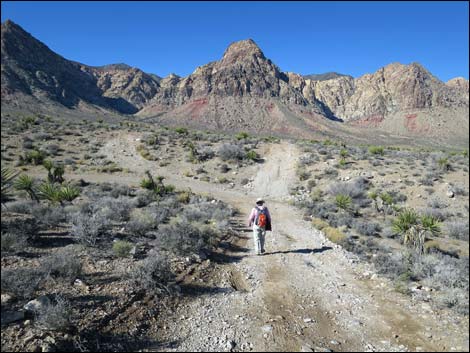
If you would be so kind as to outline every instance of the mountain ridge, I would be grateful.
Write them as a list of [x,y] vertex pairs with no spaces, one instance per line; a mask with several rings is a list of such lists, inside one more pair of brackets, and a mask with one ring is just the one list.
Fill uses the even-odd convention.
[[[93,66],[68,60],[57,54],[18,25],[8,20],[1,24],[2,72],[2,102],[18,104],[22,98],[46,105],[52,103],[62,105],[69,109],[82,109],[83,105],[91,109],[95,107],[123,114],[135,114],[140,117],[158,117],[158,121],[191,123],[223,129],[241,128],[258,131],[267,127],[275,131],[306,134],[305,129],[324,129],[317,124],[332,128],[328,123],[341,121],[348,125],[379,128],[388,124],[391,119],[401,120],[391,124],[402,124],[402,117],[394,118],[397,114],[407,114],[419,111],[432,114],[436,111],[460,121],[468,108],[468,80],[458,77],[445,83],[435,77],[419,63],[404,64],[391,63],[374,72],[355,78],[351,76],[334,72],[312,75],[302,75],[283,71],[267,57],[252,38],[230,43],[219,60],[197,67],[190,75],[183,77],[172,74],[162,78],[123,63]],[[404,126],[401,133],[407,134],[412,132]]]

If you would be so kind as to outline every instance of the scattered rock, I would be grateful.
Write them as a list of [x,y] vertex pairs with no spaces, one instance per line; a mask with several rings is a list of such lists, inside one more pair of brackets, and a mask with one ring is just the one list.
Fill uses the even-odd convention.
[[12,295],[5,293],[6,294],[1,294],[1,304],[2,306],[8,304],[13,301],[14,297]]
[[303,319],[304,323],[309,323],[314,322],[314,320],[310,318],[305,318]]
[[34,313],[38,312],[45,307],[50,305],[51,303],[50,299],[45,295],[39,297],[38,298],[28,302],[28,303],[24,305],[24,309],[29,312]]
[[301,352],[315,352],[315,350],[311,347],[307,345],[302,345],[300,351]]
[[274,328],[270,325],[266,325],[261,328],[264,332],[271,332],[273,329]]

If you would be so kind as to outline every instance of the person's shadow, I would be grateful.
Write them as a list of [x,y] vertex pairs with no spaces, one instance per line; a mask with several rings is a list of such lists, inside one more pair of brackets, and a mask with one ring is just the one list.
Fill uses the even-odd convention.
[[327,246],[323,246],[323,247],[315,249],[307,249],[309,248],[291,250],[283,251],[267,252],[263,255],[265,255],[286,254],[292,253],[305,254],[310,254],[321,253],[325,251],[331,250],[334,248]]

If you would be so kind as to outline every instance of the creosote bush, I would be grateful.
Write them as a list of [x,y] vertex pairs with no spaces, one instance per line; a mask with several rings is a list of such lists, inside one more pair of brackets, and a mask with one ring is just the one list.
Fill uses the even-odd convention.
[[113,251],[116,257],[128,257],[133,247],[133,244],[129,242],[122,240],[118,240],[113,243]]

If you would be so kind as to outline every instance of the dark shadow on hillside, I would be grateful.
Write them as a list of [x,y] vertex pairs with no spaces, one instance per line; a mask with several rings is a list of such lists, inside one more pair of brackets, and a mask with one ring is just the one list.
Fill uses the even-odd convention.
[[339,122],[344,122],[344,120],[335,116],[334,114],[327,105],[320,101],[317,101],[325,112],[326,114],[326,116],[329,120]]
[[39,248],[46,249],[60,247],[64,247],[75,243],[74,239],[70,235],[69,237],[67,232],[60,233],[62,234],[56,233],[51,233],[50,235],[46,233],[42,233],[36,241],[35,239],[35,245]]
[[182,294],[188,296],[193,296],[193,297],[207,294],[230,293],[234,292],[235,290],[234,288],[230,287],[214,287],[202,285],[192,284],[182,284],[181,286],[180,284]]
[[104,295],[83,295],[81,296],[77,296],[69,298],[76,306],[82,309],[96,309],[96,307],[112,300],[116,298],[114,296]]
[[241,255],[243,256],[237,255],[231,255],[220,253],[213,252],[208,256],[211,261],[217,263],[217,264],[236,263],[241,261],[244,257],[249,256],[247,255]]
[[308,248],[292,250],[284,251],[269,252],[265,253],[265,257],[266,255],[285,254],[293,253],[304,254],[310,254],[321,253],[325,251],[331,250],[334,248],[327,246],[323,246],[322,248],[314,249],[306,249]]

